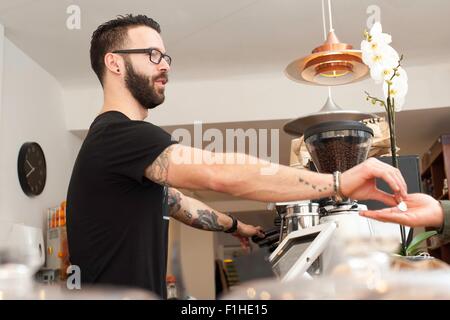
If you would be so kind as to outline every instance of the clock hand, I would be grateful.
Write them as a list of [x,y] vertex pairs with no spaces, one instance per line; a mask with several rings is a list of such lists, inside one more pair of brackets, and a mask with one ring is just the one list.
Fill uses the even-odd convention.
[[30,174],[34,172],[35,170],[35,168],[31,168],[33,169],[26,175],[26,178],[28,178]]
[[34,170],[35,169],[28,160],[26,160],[27,164]]

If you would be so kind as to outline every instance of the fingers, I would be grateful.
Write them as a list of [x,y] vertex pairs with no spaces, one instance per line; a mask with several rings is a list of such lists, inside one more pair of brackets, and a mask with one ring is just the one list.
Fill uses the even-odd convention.
[[405,180],[400,170],[399,169],[387,164],[383,163],[385,167],[389,170],[391,170],[392,174],[398,183],[398,184],[400,188],[400,195],[403,197],[401,198],[406,198],[407,196],[407,185]]
[[403,183],[401,181],[397,175],[396,176],[395,172],[390,172],[389,174],[395,182],[395,184],[399,187],[397,188],[399,189],[395,190],[395,194],[397,202],[397,203],[401,201],[406,195]]
[[393,191],[395,193],[401,193],[401,190],[400,186],[398,182],[391,173],[387,171],[382,168],[375,168],[374,171],[375,176],[384,180],[389,186]]
[[404,199],[403,199],[408,206],[408,208],[428,206],[437,201],[433,198],[425,194],[421,193],[414,193],[412,194],[408,194],[408,196]]
[[384,222],[396,223],[399,224],[412,227],[415,227],[415,224],[408,215],[403,212],[401,212],[396,208],[388,208],[374,211],[370,210],[366,211],[361,211],[360,214],[361,216],[373,219]]
[[375,159],[373,159],[369,164],[372,169],[372,173],[375,177],[383,179],[395,193],[400,195],[403,199],[407,197],[407,186],[405,181],[400,171],[396,168],[392,167],[392,166]]
[[389,206],[395,207],[398,203],[398,202],[396,199],[395,195],[390,194],[378,189],[375,189],[373,193],[371,194],[371,198],[374,200],[380,201]]
[[265,235],[261,227],[259,226],[256,227],[251,225],[247,225],[241,224],[243,225],[242,229],[238,232],[236,233],[236,237],[241,238],[241,237],[245,237],[258,236],[259,238],[263,238],[266,236]]
[[256,228],[256,234],[258,237],[263,238],[265,237],[265,235],[261,227],[259,226],[257,227]]
[[394,178],[397,182],[400,187],[400,195],[404,200],[407,196],[407,185],[399,169],[394,168],[394,170],[392,174]]

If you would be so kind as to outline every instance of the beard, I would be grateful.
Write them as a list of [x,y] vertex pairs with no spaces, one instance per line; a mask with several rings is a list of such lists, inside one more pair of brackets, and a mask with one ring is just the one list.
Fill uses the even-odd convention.
[[164,102],[165,97],[164,92],[164,88],[156,89],[154,85],[156,80],[163,79],[167,80],[167,74],[162,73],[152,77],[146,76],[142,74],[137,73],[134,69],[130,61],[125,61],[126,73],[125,79],[125,83],[127,88],[135,99],[146,109],[152,109]]

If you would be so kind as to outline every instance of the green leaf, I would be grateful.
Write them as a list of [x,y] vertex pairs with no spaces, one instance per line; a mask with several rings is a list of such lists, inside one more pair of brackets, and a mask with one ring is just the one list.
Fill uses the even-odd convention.
[[414,237],[414,238],[409,245],[406,250],[406,255],[408,256],[413,255],[417,252],[416,251],[421,243],[431,237],[437,234],[437,231],[427,231],[429,232],[425,232],[421,233]]

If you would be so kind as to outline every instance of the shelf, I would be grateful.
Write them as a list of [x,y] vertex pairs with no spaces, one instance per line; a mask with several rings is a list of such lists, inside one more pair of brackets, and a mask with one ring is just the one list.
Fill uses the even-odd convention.
[[450,134],[442,134],[435,142],[426,153],[422,156],[421,163],[421,175],[423,175],[429,171],[433,163],[444,153],[444,149],[447,149],[443,146],[446,145],[450,145]]
[[[429,194],[438,200],[449,200],[449,195],[448,191],[443,194],[441,193],[445,186],[445,181],[450,181],[450,134],[443,134],[436,140],[428,151],[423,155],[421,163],[422,167],[421,176],[423,191],[424,192]],[[442,260],[450,264],[450,244],[447,244],[435,250],[430,250],[430,252],[433,256]]]

